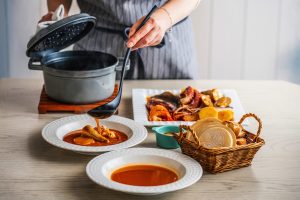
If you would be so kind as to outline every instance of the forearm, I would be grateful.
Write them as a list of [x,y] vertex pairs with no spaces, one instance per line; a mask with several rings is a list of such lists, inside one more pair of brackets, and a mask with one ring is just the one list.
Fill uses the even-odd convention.
[[72,2],[72,0],[47,0],[48,11],[51,12],[51,11],[53,12],[57,9],[60,4],[63,4],[65,9],[65,16],[67,16],[69,12]]
[[167,12],[168,16],[169,17],[172,24],[173,25],[180,21],[189,15],[190,15],[193,10],[197,7],[201,0],[170,0],[162,6],[160,10],[160,12]]

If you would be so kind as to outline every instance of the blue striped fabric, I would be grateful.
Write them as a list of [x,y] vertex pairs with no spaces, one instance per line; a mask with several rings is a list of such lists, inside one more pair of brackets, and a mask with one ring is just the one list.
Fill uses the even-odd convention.
[[[166,33],[165,38],[166,43],[162,48],[148,47],[141,50],[141,55],[145,68],[145,79],[191,79],[195,77],[196,67],[196,63],[195,54],[196,56],[195,44],[191,21],[188,19],[183,22],[175,26],[171,32]],[[150,11],[156,1],[154,0],[77,0],[82,13],[87,13],[97,18],[97,26],[100,27],[121,31],[135,23],[139,19]],[[124,56],[126,49],[124,39],[120,34],[105,32],[94,29],[84,38],[75,44],[74,49],[77,50],[95,50],[110,53],[118,57]],[[138,66],[134,66],[134,73],[131,79],[138,79]],[[166,0],[162,0],[162,4],[166,2]]]

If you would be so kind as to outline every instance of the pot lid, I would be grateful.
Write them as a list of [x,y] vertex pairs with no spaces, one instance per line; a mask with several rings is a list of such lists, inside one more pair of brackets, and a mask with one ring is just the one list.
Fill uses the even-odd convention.
[[27,49],[26,54],[29,57],[42,57],[47,54],[53,52],[58,51],[71,45],[78,41],[86,35],[88,34],[95,24],[96,18],[87,14],[83,13],[82,14],[78,14],[67,17],[52,24],[36,33],[30,40],[27,45]]

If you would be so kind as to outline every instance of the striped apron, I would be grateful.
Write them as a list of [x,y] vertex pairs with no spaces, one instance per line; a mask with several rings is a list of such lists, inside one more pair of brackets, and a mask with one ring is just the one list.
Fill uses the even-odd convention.
[[[195,78],[196,72],[195,44],[191,21],[188,17],[187,19],[174,26],[171,32],[167,32],[164,37],[164,45],[157,47],[149,47],[140,49],[138,53],[141,60],[134,58],[135,54],[130,57],[131,63],[131,72],[126,74],[126,79],[191,79]],[[126,38],[122,34],[125,28],[131,26],[139,19],[148,13],[157,1],[155,0],[77,0],[82,13],[87,13],[97,18],[96,28],[92,30],[89,34],[74,45],[74,50],[92,50],[106,52],[114,55],[118,57],[124,57],[126,50],[125,42]],[[167,0],[162,0],[160,4],[164,4]]]

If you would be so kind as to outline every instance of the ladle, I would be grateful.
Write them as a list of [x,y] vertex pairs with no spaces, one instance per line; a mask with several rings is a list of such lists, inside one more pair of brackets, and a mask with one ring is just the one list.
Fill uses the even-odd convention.
[[[128,48],[125,55],[121,73],[121,77],[119,85],[118,93],[117,95],[112,101],[92,109],[93,110],[88,111],[88,114],[95,118],[104,119],[109,117],[113,115],[116,111],[119,105],[121,100],[123,83],[124,78],[125,74],[125,67],[127,63],[131,52],[131,48]],[[158,6],[156,4],[147,15],[139,26],[138,25],[137,31],[141,29],[146,23],[150,18],[153,13],[157,10]]]

